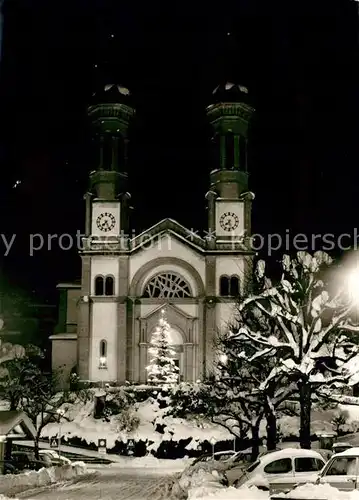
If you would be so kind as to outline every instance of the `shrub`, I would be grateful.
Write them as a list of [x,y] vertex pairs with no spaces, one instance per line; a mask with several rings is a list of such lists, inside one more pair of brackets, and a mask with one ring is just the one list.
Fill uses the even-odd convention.
[[134,414],[133,410],[127,409],[122,411],[118,416],[117,414],[116,420],[118,428],[118,432],[127,432],[129,433],[134,431],[138,429],[140,422],[140,420],[138,416]]

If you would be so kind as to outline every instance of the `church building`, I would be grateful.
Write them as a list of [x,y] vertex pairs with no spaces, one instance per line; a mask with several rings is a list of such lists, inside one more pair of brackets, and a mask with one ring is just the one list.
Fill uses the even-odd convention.
[[89,189],[85,196],[86,204],[85,236],[80,253],[82,268],[80,283],[62,283],[57,286],[60,292],[59,319],[56,331],[51,337],[53,370],[62,370],[64,384],[71,373],[77,373],[81,379],[95,383],[146,383],[146,367],[149,363],[149,342],[164,308],[170,327],[170,342],[176,352],[176,360],[182,381],[197,381],[211,368],[214,356],[214,340],[219,331],[230,319],[237,301],[251,273],[251,266],[254,253],[251,248],[251,205],[254,195],[248,189],[247,156],[247,142],[249,123],[254,111],[247,101],[247,88],[235,84],[227,83],[216,88],[213,94],[213,103],[206,110],[208,119],[212,126],[218,153],[218,168],[209,173],[208,191],[206,195],[208,212],[208,226],[205,239],[172,219],[162,220],[142,233],[131,238],[130,195],[127,191],[127,180],[131,173],[126,171],[126,163],[129,123],[136,118],[129,90],[119,85],[107,85],[95,96],[96,100],[87,110],[98,146],[98,167],[89,174]]

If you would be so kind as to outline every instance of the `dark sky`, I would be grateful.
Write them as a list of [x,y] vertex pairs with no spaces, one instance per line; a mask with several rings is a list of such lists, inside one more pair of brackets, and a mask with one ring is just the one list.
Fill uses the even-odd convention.
[[[93,0],[50,2],[46,0],[5,0],[4,40],[1,67],[1,117],[0,156],[2,168],[0,234],[18,234],[9,256],[1,258],[3,272],[16,284],[50,294],[57,281],[79,277],[80,261],[75,251],[59,251],[55,245],[29,256],[29,234],[75,233],[84,227],[83,196],[91,163],[85,105],[100,82],[120,82],[132,90],[137,112],[131,145],[130,178],[134,209],[132,226],[138,232],[164,217],[173,217],[188,227],[201,228],[206,224],[205,201],[209,172],[215,164],[208,147],[210,133],[205,118],[205,106],[210,103],[212,89],[222,80],[235,80],[249,87],[257,113],[253,126],[250,158],[251,188],[257,195],[253,215],[254,231],[265,234],[285,230],[335,232],[351,231],[357,226],[358,174],[358,73],[359,63],[357,5],[349,0],[331,1],[274,2],[250,0],[212,4],[152,2],[145,3]],[[18,188],[11,188],[17,179],[23,181]]]

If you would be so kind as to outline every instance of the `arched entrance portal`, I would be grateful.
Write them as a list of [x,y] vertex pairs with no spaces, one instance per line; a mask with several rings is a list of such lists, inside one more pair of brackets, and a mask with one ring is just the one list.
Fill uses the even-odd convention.
[[[172,350],[175,351],[173,358],[177,367],[179,368],[179,377],[180,381],[184,381],[184,351],[183,344],[184,344],[182,335],[180,331],[173,327],[169,327],[168,340]],[[149,365],[150,359],[148,355],[148,363]],[[153,333],[155,330],[155,328],[151,334],[151,339]]]

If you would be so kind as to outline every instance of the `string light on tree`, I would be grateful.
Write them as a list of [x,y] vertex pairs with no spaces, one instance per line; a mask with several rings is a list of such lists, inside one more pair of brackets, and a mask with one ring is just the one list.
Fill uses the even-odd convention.
[[158,385],[174,384],[178,382],[179,376],[179,368],[175,365],[174,357],[176,353],[174,349],[171,348],[169,341],[170,326],[165,317],[165,310],[161,310],[161,316],[155,331],[152,336],[150,344],[149,353],[151,357],[150,365],[146,368],[148,372],[148,378],[149,382]]

